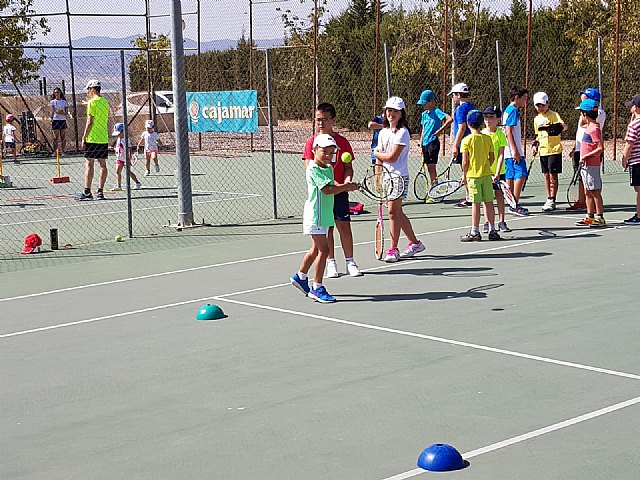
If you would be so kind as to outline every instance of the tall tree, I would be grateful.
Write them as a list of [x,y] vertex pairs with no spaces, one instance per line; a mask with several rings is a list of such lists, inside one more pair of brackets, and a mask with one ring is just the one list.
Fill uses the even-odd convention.
[[12,81],[17,84],[24,84],[38,77],[37,73],[44,61],[45,57],[42,50],[36,50],[36,56],[25,56],[23,45],[32,42],[37,35],[46,35],[50,30],[44,17],[39,19],[31,16],[35,13],[32,7],[33,0],[0,0],[0,9],[6,17],[0,23],[0,43],[5,46],[0,57],[0,82]]
[[[172,67],[170,54],[171,42],[169,38],[165,35],[159,34],[156,40],[149,45],[150,68],[152,86],[154,90],[170,90],[172,87]],[[139,54],[135,55],[132,59],[129,66],[131,87],[132,91],[147,91],[147,43],[145,37],[136,37],[132,42],[133,45],[141,50]]]

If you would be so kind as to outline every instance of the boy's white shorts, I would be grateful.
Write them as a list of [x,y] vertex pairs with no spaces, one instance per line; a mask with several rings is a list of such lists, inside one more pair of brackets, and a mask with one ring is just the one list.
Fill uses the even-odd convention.
[[318,235],[327,235],[329,227],[324,226],[308,225],[304,225],[303,223],[303,233],[305,236]]

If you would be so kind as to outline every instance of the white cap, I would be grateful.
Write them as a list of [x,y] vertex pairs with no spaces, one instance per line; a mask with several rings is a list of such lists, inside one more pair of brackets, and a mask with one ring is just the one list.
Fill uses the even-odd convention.
[[337,145],[333,137],[327,134],[320,134],[315,137],[313,144],[313,147],[320,146],[318,147],[324,148],[332,146],[337,147]]
[[101,87],[101,83],[99,80],[95,79],[92,79],[88,81],[86,86],[85,89],[93,88],[97,87]]
[[469,93],[469,88],[467,84],[465,83],[459,83],[454,85],[448,95],[452,95],[454,93],[465,93],[465,94]]
[[145,123],[145,128],[152,128],[154,127],[154,123],[153,120],[146,120]]
[[536,105],[542,104],[545,105],[549,103],[549,99],[547,94],[544,92],[538,92],[534,94],[533,99],[533,104]]
[[396,110],[401,110],[406,108],[405,102],[404,102],[402,98],[395,96],[393,96],[388,99],[384,107],[386,109],[388,108]]

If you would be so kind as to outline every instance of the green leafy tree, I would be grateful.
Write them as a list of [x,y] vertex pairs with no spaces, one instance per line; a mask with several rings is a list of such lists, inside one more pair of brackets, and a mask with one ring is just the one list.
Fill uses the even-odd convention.
[[24,84],[36,78],[38,71],[46,58],[41,50],[36,50],[37,57],[25,56],[23,48],[9,48],[31,43],[38,34],[46,35],[50,30],[47,24],[46,18],[40,18],[29,16],[35,13],[32,7],[34,0],[0,0],[0,9],[7,18],[3,18],[0,24],[0,43],[8,48],[2,48],[0,75],[0,82],[12,81],[17,84]]
[[[159,34],[156,40],[149,45],[150,59],[150,76],[153,90],[170,90],[172,87],[172,65],[170,53],[171,43],[170,39],[165,35]],[[139,54],[135,55],[132,59],[129,66],[131,86],[132,91],[146,91],[148,87],[147,78],[147,43],[145,37],[138,37],[132,41],[133,45],[141,50]]]

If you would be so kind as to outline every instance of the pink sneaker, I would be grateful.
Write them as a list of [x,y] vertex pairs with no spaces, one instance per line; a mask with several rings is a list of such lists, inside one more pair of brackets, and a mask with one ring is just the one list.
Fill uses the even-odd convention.
[[424,251],[426,248],[423,243],[419,241],[418,243],[409,243],[405,250],[400,254],[400,258],[408,258],[412,257],[416,254]]
[[393,263],[397,262],[400,258],[400,253],[398,248],[392,248],[387,251],[386,257],[385,255],[384,260],[384,261],[388,263]]

